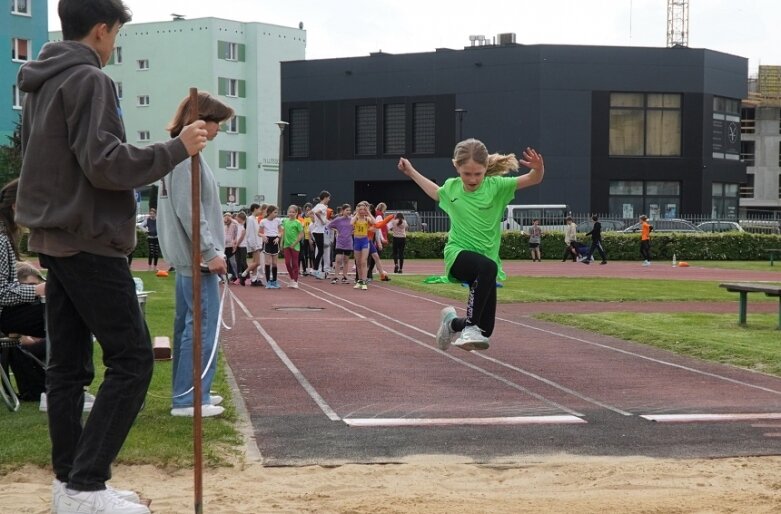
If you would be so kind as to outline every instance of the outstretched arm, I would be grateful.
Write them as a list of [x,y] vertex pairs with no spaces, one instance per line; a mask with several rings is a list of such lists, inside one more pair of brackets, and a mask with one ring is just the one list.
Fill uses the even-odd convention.
[[519,163],[532,171],[518,177],[516,190],[532,186],[538,184],[543,180],[544,170],[544,165],[543,156],[528,146],[523,152],[523,158]]
[[429,197],[438,202],[439,200],[439,196],[438,192],[439,186],[419,173],[406,158],[401,157],[397,166],[399,170],[414,181]]

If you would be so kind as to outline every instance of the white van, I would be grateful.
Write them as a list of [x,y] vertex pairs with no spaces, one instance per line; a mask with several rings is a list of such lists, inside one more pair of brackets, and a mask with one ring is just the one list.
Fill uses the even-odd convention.
[[569,205],[564,204],[544,204],[540,205],[507,205],[501,224],[502,230],[519,231],[528,232],[528,227],[532,225],[532,222],[535,218],[540,220],[539,224],[544,231],[563,231],[565,227],[565,219],[570,213]]

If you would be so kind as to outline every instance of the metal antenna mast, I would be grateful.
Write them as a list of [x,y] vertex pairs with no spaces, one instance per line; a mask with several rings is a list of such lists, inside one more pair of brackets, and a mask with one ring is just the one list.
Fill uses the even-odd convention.
[[689,39],[689,0],[667,0],[667,47],[688,47]]

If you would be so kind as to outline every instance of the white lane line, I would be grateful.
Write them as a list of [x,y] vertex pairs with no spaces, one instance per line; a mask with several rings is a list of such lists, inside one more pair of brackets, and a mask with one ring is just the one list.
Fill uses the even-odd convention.
[[[624,354],[667,366],[676,368],[693,373],[702,375],[739,385],[768,392],[777,395],[781,395],[781,391],[753,384],[714,373],[709,372],[636,353],[631,351],[618,348],[605,344],[592,341],[582,338],[538,327],[515,321],[498,317],[495,319],[508,323],[544,333],[590,345]],[[436,301],[431,299],[385,287],[381,287],[385,291],[392,292],[418,299],[429,301],[429,302],[444,306],[449,304]]]
[[462,365],[503,383],[508,386],[531,396],[551,406],[575,416],[585,416],[580,413],[540,395],[514,382],[454,356],[411,336],[407,335],[377,321],[362,315],[348,308],[345,304],[368,310],[374,315],[384,317],[401,325],[422,333],[430,337],[434,337],[434,335],[419,328],[394,319],[321,289],[310,286],[306,286],[325,295],[338,299],[340,303],[336,303],[302,288],[300,290],[318,299],[368,321],[376,326],[414,343],[428,350],[436,352]]
[[516,425],[549,424],[586,424],[585,420],[575,416],[561,415],[553,415],[551,416],[528,416],[473,418],[423,418],[419,419],[413,418],[346,418],[342,420],[348,425],[355,427],[393,427],[410,426],[477,425]]
[[[339,421],[341,418],[328,404],[316,390],[301,372],[293,363],[286,354],[276,342],[263,328],[257,320],[251,320],[252,323],[263,337],[278,357],[285,365],[312,399],[331,421]],[[251,313],[243,303],[237,297],[233,298],[248,317],[252,317]]]
[[652,421],[663,423],[709,422],[728,421],[763,420],[781,419],[781,413],[726,413],[722,414],[678,414],[656,415],[641,415],[642,418]]
[[[495,364],[532,378],[579,399],[625,416],[632,416],[633,414],[587,396],[541,376],[488,356],[480,352],[472,352],[475,356],[485,359]],[[435,335],[416,326],[408,324],[397,319],[379,312],[374,311],[358,304],[357,306],[370,311],[376,316],[385,318],[390,321],[411,329],[430,337],[435,337]],[[339,297],[323,290],[317,289],[319,291],[339,299]],[[448,354],[437,349],[431,346],[431,348],[446,355]],[[389,291],[395,291],[390,289],[382,288]]]

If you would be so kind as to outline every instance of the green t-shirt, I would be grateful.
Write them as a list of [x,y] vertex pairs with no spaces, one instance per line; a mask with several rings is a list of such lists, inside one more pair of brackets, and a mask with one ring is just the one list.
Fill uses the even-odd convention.
[[[283,236],[282,247],[283,249],[292,245],[294,250],[300,251],[300,243],[296,242],[298,238],[298,235],[304,231],[303,225],[296,219],[284,218],[281,224],[284,231]],[[296,245],[293,245],[294,241]]]
[[438,189],[439,199],[439,207],[448,214],[451,223],[447,242],[444,251],[446,274],[452,281],[456,281],[450,274],[450,270],[458,254],[464,249],[484,255],[497,263],[499,270],[497,279],[502,280],[506,278],[502,268],[499,253],[501,242],[501,221],[505,208],[514,197],[517,187],[517,177],[492,176],[486,177],[475,192],[465,192],[461,178],[450,178]]

